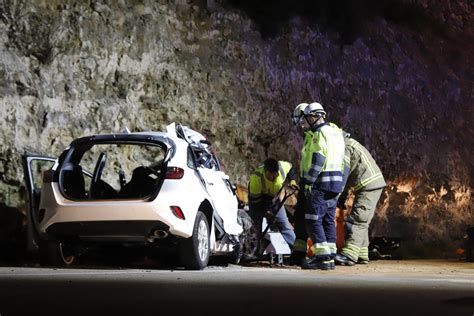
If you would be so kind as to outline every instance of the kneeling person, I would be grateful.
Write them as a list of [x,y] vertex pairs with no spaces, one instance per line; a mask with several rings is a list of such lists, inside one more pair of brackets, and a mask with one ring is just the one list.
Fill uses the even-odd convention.
[[[262,233],[262,221],[266,212],[271,206],[272,200],[282,187],[287,179],[292,183],[296,184],[294,172],[291,163],[284,161],[278,161],[272,158],[265,159],[263,166],[258,167],[250,176],[249,187],[249,213],[258,231]],[[295,235],[293,228],[288,219],[284,206],[282,206],[275,216],[275,222],[285,240],[291,248],[295,240]]]

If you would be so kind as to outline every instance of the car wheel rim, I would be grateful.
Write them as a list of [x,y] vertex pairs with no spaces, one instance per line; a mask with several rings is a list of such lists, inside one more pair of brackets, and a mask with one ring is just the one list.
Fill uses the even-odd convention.
[[198,250],[201,261],[205,261],[207,258],[208,253],[209,249],[208,233],[208,229],[206,224],[202,219],[199,224],[198,231]]

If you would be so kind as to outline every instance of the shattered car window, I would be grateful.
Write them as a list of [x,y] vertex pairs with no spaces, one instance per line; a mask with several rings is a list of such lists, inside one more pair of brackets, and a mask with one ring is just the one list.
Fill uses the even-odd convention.
[[197,162],[200,167],[202,167],[214,170],[219,170],[215,158],[211,152],[210,150],[200,147],[196,147],[195,146],[194,151],[196,155]]

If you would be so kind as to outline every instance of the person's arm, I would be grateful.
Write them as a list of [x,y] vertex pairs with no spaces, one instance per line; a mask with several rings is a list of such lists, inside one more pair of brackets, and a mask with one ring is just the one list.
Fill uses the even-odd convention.
[[295,181],[296,183],[296,174],[293,167],[292,166],[288,173],[287,178],[290,181],[288,182]]
[[312,152],[311,165],[309,169],[305,175],[304,175],[306,187],[310,189],[316,181],[326,161],[326,157],[324,154],[324,150],[326,147],[326,143],[324,138],[319,133],[315,142],[313,142],[312,148]]
[[346,209],[345,203],[347,199],[349,190],[349,186],[347,184],[350,173],[350,152],[349,147],[346,146],[345,151],[344,161],[343,180],[343,187],[344,187],[343,191],[340,195],[337,202],[337,207],[341,208],[342,209]]
[[261,204],[262,200],[262,188],[261,181],[260,177],[256,174],[251,174],[250,176],[248,192],[249,192],[249,207],[253,207],[258,205]]
[[290,163],[290,169],[288,172],[285,180],[290,186],[291,187],[295,189],[299,189],[299,187],[296,180],[297,179],[296,174],[292,165]]

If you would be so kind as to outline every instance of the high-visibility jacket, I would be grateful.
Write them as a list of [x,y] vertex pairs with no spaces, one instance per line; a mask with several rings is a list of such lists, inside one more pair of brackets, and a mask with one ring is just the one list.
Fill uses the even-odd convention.
[[344,177],[347,182],[345,191],[352,187],[356,192],[362,190],[373,190],[382,188],[387,186],[381,171],[369,151],[357,141],[349,137],[345,137],[345,156],[344,160],[345,164],[345,172]]
[[331,192],[340,193],[343,189],[343,164],[345,147],[344,138],[341,131],[336,125],[326,122],[317,126],[312,130],[305,133],[305,142],[302,150],[301,161],[301,176],[304,181],[306,190],[313,188]]
[[254,205],[259,203],[266,199],[272,198],[276,195],[283,185],[287,177],[291,180],[295,179],[293,168],[291,163],[284,161],[278,161],[279,169],[279,173],[275,180],[273,181],[268,180],[265,175],[265,171],[263,165],[259,167],[250,175],[249,188],[249,204]]

